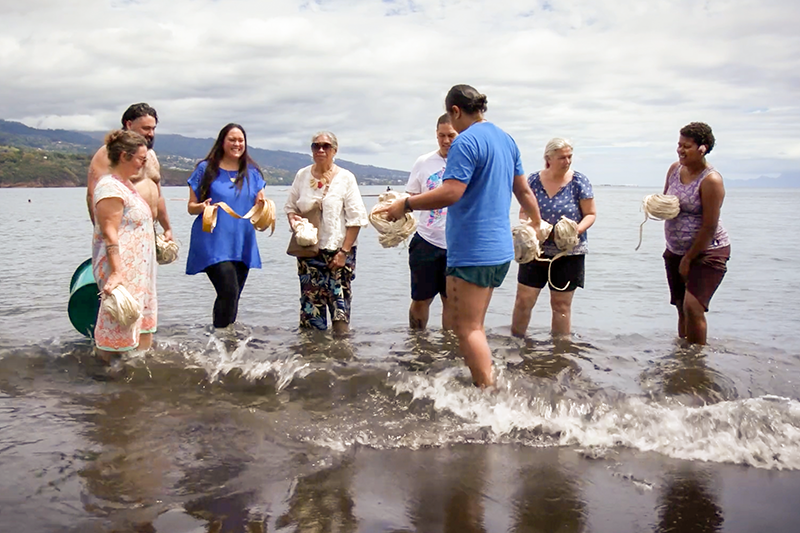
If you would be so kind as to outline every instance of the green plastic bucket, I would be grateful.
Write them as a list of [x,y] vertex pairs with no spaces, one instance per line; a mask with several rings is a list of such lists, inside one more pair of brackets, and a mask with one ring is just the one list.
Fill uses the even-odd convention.
[[99,290],[92,271],[92,261],[90,257],[80,265],[73,274],[69,285],[70,295],[68,305],[68,314],[71,323],[76,330],[87,337],[92,338],[100,305]]

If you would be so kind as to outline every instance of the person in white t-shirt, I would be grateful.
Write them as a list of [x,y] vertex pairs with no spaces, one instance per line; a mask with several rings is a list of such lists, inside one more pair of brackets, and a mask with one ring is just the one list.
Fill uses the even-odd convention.
[[[412,301],[409,312],[409,324],[412,329],[425,329],[429,318],[430,306],[434,298],[439,295],[443,304],[442,328],[447,330],[452,329],[452,311],[446,296],[447,249],[445,234],[447,208],[420,211],[417,230],[409,245],[409,263],[411,275],[411,295]],[[444,114],[437,120],[436,135],[439,149],[419,157],[412,168],[405,191],[412,196],[435,189],[441,185],[446,165],[446,159],[451,144],[458,134],[452,126],[448,115]]]

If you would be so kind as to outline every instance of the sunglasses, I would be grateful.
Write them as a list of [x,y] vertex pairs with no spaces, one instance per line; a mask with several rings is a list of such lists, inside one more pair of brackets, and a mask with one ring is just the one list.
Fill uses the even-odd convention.
[[311,144],[311,147],[312,151],[317,151],[321,149],[327,151],[331,149],[332,148],[332,144],[328,143],[319,143],[315,142]]

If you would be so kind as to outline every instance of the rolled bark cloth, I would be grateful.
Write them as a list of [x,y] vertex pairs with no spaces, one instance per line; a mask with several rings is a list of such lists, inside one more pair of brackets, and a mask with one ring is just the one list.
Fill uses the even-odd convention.
[[137,321],[141,315],[141,306],[132,296],[124,286],[118,285],[110,294],[103,297],[102,306],[118,323],[125,327],[129,327]]
[[276,211],[274,202],[271,199],[267,198],[263,200],[256,200],[254,205],[244,216],[240,216],[224,202],[209,205],[204,209],[203,216],[203,231],[210,233],[214,230],[216,224],[218,207],[233,217],[239,219],[249,219],[255,228],[260,231],[264,231],[268,228],[271,228],[271,236],[274,232],[276,219],[275,215]]
[[175,240],[167,241],[162,234],[156,235],[156,257],[158,264],[163,265],[170,264],[178,259],[179,245]]
[[529,219],[520,220],[520,224],[512,229],[512,233],[515,255],[515,260],[519,263],[524,264],[539,258],[542,254],[542,244],[549,235],[552,230],[552,225],[543,220],[538,231],[532,226]]
[[403,241],[409,238],[416,231],[417,225],[417,221],[412,213],[406,213],[403,218],[393,222],[387,220],[387,212],[376,213],[376,209],[387,207],[397,200],[404,199],[410,195],[394,191],[386,191],[379,196],[379,202],[371,211],[368,218],[373,227],[379,232],[379,243],[385,248],[395,247]]
[[579,244],[578,223],[564,216],[563,215],[553,228],[553,235],[556,246],[563,252],[569,253]]
[[312,246],[318,244],[318,229],[310,222],[305,218],[302,218],[293,224],[293,229],[296,241],[301,246]]
[[644,221],[640,224],[639,241],[635,249],[636,252],[641,247],[643,232],[643,227],[648,219],[663,221],[673,219],[680,213],[680,203],[677,196],[660,194],[646,196],[643,200],[641,208],[645,215]]

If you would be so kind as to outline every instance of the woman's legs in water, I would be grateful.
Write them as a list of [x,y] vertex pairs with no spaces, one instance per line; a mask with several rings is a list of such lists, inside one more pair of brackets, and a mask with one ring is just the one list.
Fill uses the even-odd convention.
[[[532,310],[542,290],[537,288],[518,283],[515,304],[512,319],[511,334],[518,337],[524,337],[528,327]],[[550,290],[550,302],[552,315],[551,324],[551,334],[558,339],[568,338],[571,331],[571,305],[575,291],[562,292]]]
[[209,266],[205,270],[217,293],[213,313],[213,325],[217,328],[223,328],[235,322],[237,316],[239,299],[249,272],[248,266],[241,262],[226,261]]
[[[95,346],[94,351],[95,356],[99,358],[104,364],[110,364],[113,359],[118,357],[124,352],[104,350]],[[141,333],[139,339],[139,343],[134,350],[149,350],[152,346],[152,333]]]
[[535,305],[541,290],[541,289],[518,283],[514,309],[513,308],[511,331],[512,335],[518,337],[524,337],[527,331],[531,316],[532,309]]
[[479,286],[453,276],[447,276],[447,294],[452,304],[454,329],[459,341],[459,347],[471,372],[474,384],[482,388],[492,386],[494,382],[491,352],[485,335],[484,322],[493,291],[493,289]]
[[571,331],[571,305],[575,291],[562,292],[550,290],[550,299],[552,316],[551,325],[551,333],[554,339],[569,339]]
[[142,350],[147,350],[151,348],[152,344],[152,333],[141,333],[139,343],[137,349]]
[[707,322],[705,316],[705,307],[687,290],[684,295],[684,299],[681,305],[677,306],[679,317],[679,336],[686,339],[689,343],[705,345],[707,341]]

